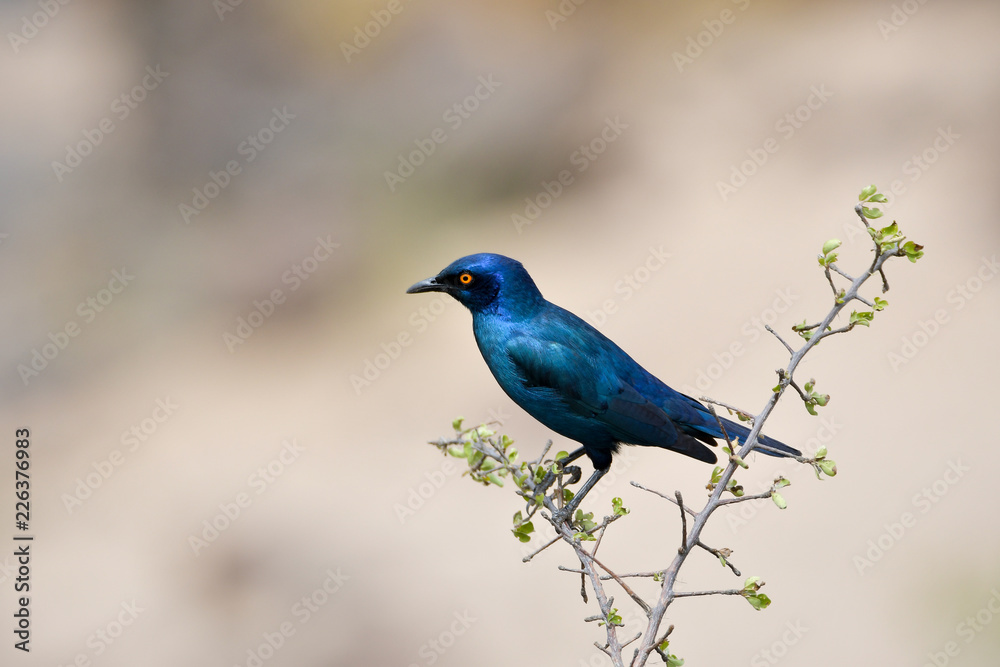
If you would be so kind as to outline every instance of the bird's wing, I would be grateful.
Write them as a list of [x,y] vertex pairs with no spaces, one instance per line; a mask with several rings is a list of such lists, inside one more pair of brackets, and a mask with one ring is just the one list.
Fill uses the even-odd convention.
[[595,427],[603,427],[613,440],[624,443],[665,447],[704,461],[715,462],[715,455],[702,444],[680,431],[663,410],[614,373],[609,363],[598,355],[587,355],[561,343],[523,336],[510,339],[505,348],[526,388],[546,388],[554,391],[569,410],[577,416],[595,420]]

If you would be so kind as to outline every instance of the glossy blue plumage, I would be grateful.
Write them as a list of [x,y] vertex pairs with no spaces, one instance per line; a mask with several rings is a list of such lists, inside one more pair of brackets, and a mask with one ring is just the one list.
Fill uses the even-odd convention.
[[[709,463],[717,461],[714,452],[706,446],[723,435],[716,420],[699,401],[673,390],[637,363],[617,345],[579,317],[545,300],[520,262],[495,254],[476,254],[456,260],[435,277],[412,286],[407,292],[440,291],[450,294],[471,310],[475,337],[483,357],[498,383],[513,401],[550,429],[580,443],[597,470],[607,470],[620,443],[666,448]],[[742,425],[723,419],[728,435],[744,439],[750,432]],[[777,441],[762,437],[761,443],[794,455],[800,452]]]

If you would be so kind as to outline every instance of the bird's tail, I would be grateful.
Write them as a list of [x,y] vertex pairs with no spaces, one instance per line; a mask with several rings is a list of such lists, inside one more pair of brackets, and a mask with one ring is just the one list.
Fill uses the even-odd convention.
[[[755,451],[765,455],[777,457],[800,456],[802,455],[801,451],[774,439],[760,434],[758,437],[758,443],[774,450],[780,450],[777,452],[761,448],[755,448]],[[726,419],[722,419],[727,432],[731,438],[738,437],[742,446],[750,432],[749,429],[739,424]]]

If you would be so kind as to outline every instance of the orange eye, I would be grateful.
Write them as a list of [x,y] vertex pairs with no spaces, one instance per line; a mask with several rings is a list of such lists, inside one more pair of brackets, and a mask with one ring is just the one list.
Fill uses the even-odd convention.
[[459,275],[459,280],[462,285],[467,285],[471,284],[473,280],[473,276],[467,272],[465,272]]

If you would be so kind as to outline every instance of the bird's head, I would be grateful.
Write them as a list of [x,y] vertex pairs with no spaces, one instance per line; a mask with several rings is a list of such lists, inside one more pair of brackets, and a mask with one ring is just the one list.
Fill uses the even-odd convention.
[[498,254],[481,253],[463,257],[453,262],[434,277],[417,283],[406,290],[408,294],[434,291],[448,293],[474,313],[501,310],[513,313],[527,313],[545,302],[533,281],[520,262]]

